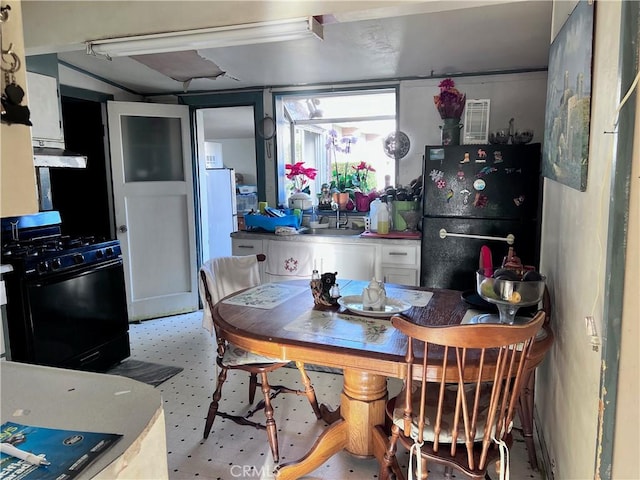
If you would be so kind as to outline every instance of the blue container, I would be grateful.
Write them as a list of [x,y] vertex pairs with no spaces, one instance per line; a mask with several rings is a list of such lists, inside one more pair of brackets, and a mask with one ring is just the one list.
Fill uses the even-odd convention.
[[245,225],[248,228],[260,228],[273,233],[278,226],[284,226],[293,227],[297,229],[300,228],[300,218],[295,215],[286,215],[282,217],[270,217],[258,214],[244,215]]

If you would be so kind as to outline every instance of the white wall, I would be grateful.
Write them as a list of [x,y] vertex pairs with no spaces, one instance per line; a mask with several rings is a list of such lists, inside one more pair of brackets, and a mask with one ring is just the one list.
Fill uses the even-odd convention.
[[[490,99],[489,132],[508,128],[510,118],[514,118],[514,126],[516,130],[528,128],[534,130],[534,143],[542,143],[543,135],[547,80],[546,71],[505,75],[495,75],[453,78],[457,88],[467,95],[467,99]],[[400,184],[407,184],[422,173],[422,160],[425,145],[436,145],[441,143],[439,126],[443,124],[433,102],[433,96],[439,93],[438,85],[442,79],[400,81],[399,129],[408,135],[411,145],[408,155],[399,161],[398,179]]]
[[249,185],[257,185],[256,168],[255,140],[253,138],[249,139],[206,139],[222,144],[222,155],[224,167],[234,169],[236,173],[241,173],[244,177],[244,184]]
[[72,69],[59,64],[58,68],[60,84],[108,94],[114,94],[114,101],[141,101],[142,97],[139,95],[132,94],[114,86]]
[[[602,333],[603,311],[608,285],[605,275],[611,170],[614,164],[614,136],[603,132],[612,130],[617,95],[620,10],[620,2],[597,2],[595,23],[597,31],[594,51],[592,101],[587,189],[581,192],[547,179],[544,183],[544,194],[541,271],[547,275],[553,306],[551,321],[556,335],[556,340],[545,361],[539,369],[536,390],[536,407],[541,429],[550,457],[551,470],[556,480],[596,478],[600,372],[602,351],[593,350],[586,332],[585,318],[588,314],[596,319],[598,333]],[[555,2],[553,32],[557,32],[571,10],[570,2]]]

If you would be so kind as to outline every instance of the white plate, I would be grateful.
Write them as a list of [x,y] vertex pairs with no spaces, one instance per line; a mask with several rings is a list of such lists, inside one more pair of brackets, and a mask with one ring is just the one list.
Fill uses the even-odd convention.
[[356,296],[347,296],[338,298],[338,303],[345,308],[353,313],[374,317],[389,317],[395,314],[404,312],[410,309],[412,305],[406,302],[397,299],[387,298],[387,300],[384,311],[365,310],[365,309],[362,303],[362,298],[361,294]]

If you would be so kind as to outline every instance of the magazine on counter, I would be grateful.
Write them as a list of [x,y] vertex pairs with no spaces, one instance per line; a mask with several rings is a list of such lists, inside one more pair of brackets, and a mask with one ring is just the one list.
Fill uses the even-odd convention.
[[8,443],[24,451],[39,456],[44,455],[49,465],[34,465],[28,462],[4,453],[0,453],[0,480],[69,480],[75,478],[97,458],[114,445],[123,436],[119,434],[101,433],[56,429],[6,422],[1,426],[0,439],[1,443]]

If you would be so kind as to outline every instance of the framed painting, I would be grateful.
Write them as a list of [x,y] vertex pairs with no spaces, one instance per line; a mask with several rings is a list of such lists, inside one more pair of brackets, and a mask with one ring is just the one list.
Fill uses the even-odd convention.
[[586,191],[588,165],[591,92],[592,62],[595,1],[580,0],[550,46],[542,166],[542,172],[544,176],[580,191]]

